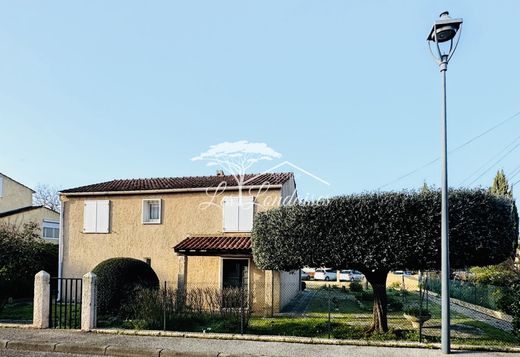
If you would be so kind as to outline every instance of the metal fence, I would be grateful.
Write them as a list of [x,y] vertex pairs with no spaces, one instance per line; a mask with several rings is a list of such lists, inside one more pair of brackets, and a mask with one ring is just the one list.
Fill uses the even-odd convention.
[[82,278],[56,278],[52,277],[50,281],[50,287],[49,322],[50,328],[78,329],[81,325],[81,314],[82,282]]
[[[440,342],[440,300],[434,289],[436,283],[435,274],[425,274],[421,276],[393,276],[389,281],[387,292],[387,313],[388,331],[381,333],[368,333],[373,321],[373,291],[366,283],[306,281],[305,286],[286,283],[268,287],[263,284],[252,285],[244,288],[225,288],[213,283],[189,283],[184,290],[179,290],[175,284],[163,282],[160,289],[140,291],[124,303],[117,315],[100,312],[98,323],[99,327],[116,326],[128,328],[142,329],[204,332],[294,336],[343,339],[419,341],[434,343]],[[511,333],[511,322],[485,314],[480,311],[452,303],[452,342],[456,344],[520,346],[518,338]]]
[[[487,308],[495,310],[499,308],[499,300],[505,288],[496,286],[476,283],[471,281],[457,280],[450,280],[450,297]],[[440,279],[436,276],[432,276],[430,279],[430,289],[439,294],[441,290],[441,284]]]

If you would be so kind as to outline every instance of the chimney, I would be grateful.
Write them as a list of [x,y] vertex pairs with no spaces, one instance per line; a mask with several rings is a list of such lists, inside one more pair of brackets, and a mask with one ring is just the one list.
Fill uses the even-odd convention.
[[224,176],[224,171],[222,170],[217,170],[216,172],[216,176]]

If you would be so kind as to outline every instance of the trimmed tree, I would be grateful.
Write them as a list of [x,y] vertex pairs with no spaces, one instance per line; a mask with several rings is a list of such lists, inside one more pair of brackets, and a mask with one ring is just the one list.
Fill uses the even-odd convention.
[[501,171],[498,171],[493,181],[490,191],[492,193],[499,196],[505,196],[511,198],[512,196],[512,186],[511,188],[503,170],[499,170]]
[[[369,332],[384,332],[388,331],[387,314],[386,280],[389,271],[406,269],[419,270],[436,270],[440,268],[440,226],[441,198],[439,190],[425,192],[375,193],[338,197],[329,200],[281,207],[260,213],[256,216],[252,236],[252,246],[255,263],[262,269],[277,270],[294,270],[306,266],[329,266],[337,268],[352,268],[362,271],[374,290],[373,321]],[[495,196],[484,190],[452,190],[449,197],[450,209],[450,259],[452,268],[462,268],[470,266],[482,266],[499,263],[508,258],[516,247],[518,233],[511,199]]]
[[126,302],[130,301],[135,293],[141,289],[159,289],[159,281],[157,276],[153,269],[146,263],[140,260],[132,258],[124,258],[113,258],[103,261],[92,270],[98,276],[98,307],[101,313],[120,313]]

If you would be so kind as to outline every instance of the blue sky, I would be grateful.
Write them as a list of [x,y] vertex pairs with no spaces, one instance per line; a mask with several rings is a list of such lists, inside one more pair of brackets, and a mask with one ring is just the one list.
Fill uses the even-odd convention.
[[[440,152],[440,76],[424,41],[434,19],[444,10],[464,19],[462,39],[448,70],[449,142],[451,149],[520,111],[520,29],[517,24],[520,13],[519,1],[407,1],[104,1],[0,1],[0,171],[31,186],[44,183],[64,188],[118,178],[174,176],[214,174],[214,168],[190,159],[218,142],[244,140],[265,143],[283,155],[279,160],[257,164],[252,171],[261,171],[285,159],[331,182],[329,187],[299,173],[297,177],[300,193],[318,196],[374,190],[437,157]],[[520,136],[520,116],[503,125],[450,156],[450,182],[454,187]],[[440,167],[437,163],[384,188],[395,190],[421,187],[424,180],[431,184],[439,184]],[[470,186],[489,185],[497,169],[502,168],[508,173],[520,166],[520,147]],[[512,181],[520,181],[520,173]]]

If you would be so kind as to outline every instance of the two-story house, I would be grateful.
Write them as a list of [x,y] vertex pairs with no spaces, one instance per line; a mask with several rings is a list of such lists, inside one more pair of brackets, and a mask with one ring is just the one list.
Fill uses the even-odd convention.
[[115,257],[127,257],[139,259],[148,263],[156,273],[160,281],[167,281],[172,286],[184,289],[212,286],[225,287],[246,287],[253,299],[251,306],[256,313],[280,311],[300,290],[300,272],[264,271],[256,267],[252,258],[250,235],[255,213],[293,201],[297,192],[293,173],[270,173],[258,175],[245,175],[240,186],[234,176],[219,173],[214,176],[116,180],[61,191],[63,240],[60,261],[62,277],[80,277],[107,259]]
[[43,206],[33,206],[33,196],[34,190],[5,175],[0,173],[0,224],[3,223],[11,224],[20,227],[27,223],[32,222],[36,223],[40,231],[41,236],[44,240],[55,243],[59,243],[59,222],[60,218],[59,213]]

